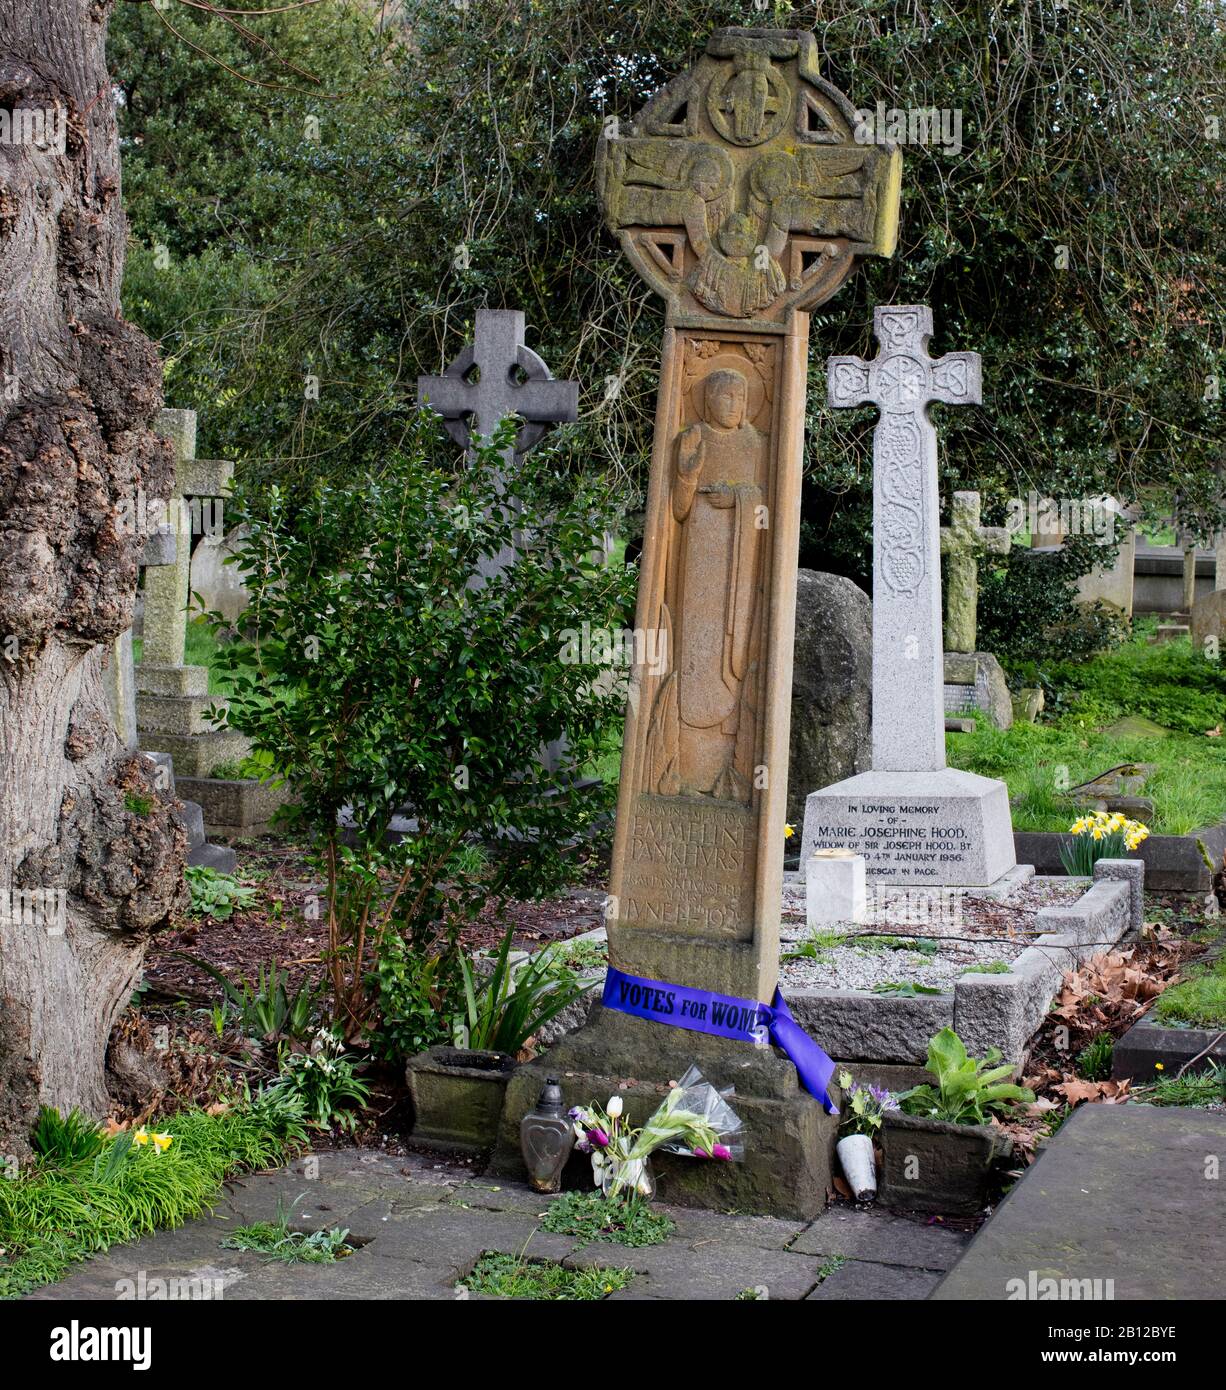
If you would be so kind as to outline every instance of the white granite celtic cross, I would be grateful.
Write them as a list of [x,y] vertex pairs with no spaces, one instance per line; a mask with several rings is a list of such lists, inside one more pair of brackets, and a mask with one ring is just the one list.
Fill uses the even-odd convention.
[[871,363],[852,356],[828,359],[828,403],[837,408],[873,403],[881,410],[874,436],[873,724],[873,770],[907,771],[945,768],[939,512],[936,433],[927,412],[930,403],[977,404],[981,399],[981,358],[974,352],[952,353],[933,361],[926,349],[932,333],[932,312],[927,306],[886,306],[874,310],[874,327],[881,351]]
[[440,377],[418,377],[418,401],[430,404],[443,418],[449,435],[471,455],[477,438],[489,438],[506,415],[516,414],[526,421],[505,457],[508,465],[537,443],[549,424],[577,420],[579,383],[555,380],[541,358],[524,345],[524,315],[521,311],[477,310],[473,344],[465,347]]

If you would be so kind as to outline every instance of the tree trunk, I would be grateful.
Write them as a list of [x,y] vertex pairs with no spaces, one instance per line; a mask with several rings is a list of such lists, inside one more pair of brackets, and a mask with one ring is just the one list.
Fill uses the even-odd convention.
[[110,1029],[139,977],[147,938],[181,899],[185,831],[171,794],[157,788],[149,760],[123,750],[115,734],[102,679],[107,643],[130,626],[145,528],[141,499],[168,498],[173,476],[172,451],[150,429],[161,400],[161,368],[152,343],[118,316],[126,224],[120,205],[119,154],[113,94],[104,59],[110,0],[0,0],[0,1154],[21,1152],[39,1103],[106,1114],[105,1053]]

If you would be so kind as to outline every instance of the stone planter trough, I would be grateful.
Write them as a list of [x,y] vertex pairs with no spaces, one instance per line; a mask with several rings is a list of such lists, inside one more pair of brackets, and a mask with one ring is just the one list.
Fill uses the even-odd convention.
[[1011,1141],[993,1126],[961,1125],[889,1111],[885,1116],[880,1136],[884,1167],[878,1197],[880,1203],[892,1207],[954,1215],[970,1215],[981,1210],[990,1198],[992,1165],[1011,1154]]
[[439,1045],[409,1059],[405,1069],[415,1114],[413,1141],[426,1147],[475,1153],[489,1152],[498,1134],[507,1085],[517,1065],[513,1057],[500,1052],[474,1051]]

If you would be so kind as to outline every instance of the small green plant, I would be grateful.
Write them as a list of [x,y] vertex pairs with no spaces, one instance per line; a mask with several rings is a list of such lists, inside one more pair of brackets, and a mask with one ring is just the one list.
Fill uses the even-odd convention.
[[1087,1080],[1108,1080],[1111,1074],[1114,1040],[1109,1033],[1099,1033],[1092,1040],[1076,1057],[1076,1066],[1078,1075]]
[[784,953],[783,959],[788,960],[808,959],[821,963],[828,959],[828,952],[847,944],[848,938],[846,933],[830,929],[814,930],[804,941],[799,942],[790,950]]
[[577,973],[607,968],[608,960],[607,942],[589,938],[571,940],[550,948],[560,965]]
[[924,1083],[899,1095],[900,1106],[905,1113],[957,1124],[985,1124],[992,1114],[1006,1112],[1012,1103],[1033,1102],[1034,1092],[1003,1080],[1014,1072],[1010,1064],[998,1065],[1002,1053],[992,1047],[981,1061],[970,1058],[962,1041],[948,1026],[932,1037],[928,1045],[926,1069],[934,1078],[936,1086]]
[[31,1147],[50,1166],[64,1167],[93,1158],[101,1152],[105,1141],[100,1126],[74,1108],[64,1117],[58,1108],[42,1106],[30,1137]]
[[633,1197],[610,1199],[597,1192],[572,1192],[558,1197],[546,1210],[541,1221],[541,1229],[551,1233],[573,1236],[582,1243],[605,1241],[636,1248],[663,1243],[674,1233],[675,1225],[669,1217],[652,1209],[649,1204]]
[[335,1124],[351,1133],[357,1124],[356,1115],[346,1107],[352,1102],[362,1107],[369,1099],[370,1087],[354,1074],[353,1062],[345,1053],[343,1043],[331,1029],[320,1028],[309,1052],[292,1053],[284,1058],[280,1074],[267,1093],[300,1099],[306,1124],[318,1129],[329,1129]]
[[572,1270],[550,1260],[528,1260],[520,1256],[501,1253],[485,1253],[478,1261],[470,1275],[458,1282],[456,1287],[488,1296],[551,1301],[595,1301],[626,1287],[634,1276],[630,1269],[595,1268]]
[[[303,1039],[311,1032],[317,1004],[317,990],[306,980],[291,994],[289,970],[281,971],[275,960],[266,972],[261,964],[256,982],[242,981],[238,986],[208,961],[184,953],[176,954],[208,974],[222,986],[225,996],[222,1007],[230,1006],[245,1034],[272,1042],[285,1037],[297,1040]],[[219,1028],[218,1016],[214,1011],[214,1027]],[[224,1028],[225,1016],[223,1011],[219,1027]]]
[[124,800],[125,809],[130,813],[141,816],[148,816],[152,810],[153,802],[149,796],[132,793],[126,793]]
[[1011,968],[1008,964],[998,959],[988,963],[968,967],[962,974],[973,974],[978,973],[994,975],[1008,973]]
[[507,928],[490,972],[476,977],[466,957],[459,957],[466,1010],[457,1018],[453,1034],[457,1046],[516,1054],[546,1023],[593,988],[596,982],[580,980],[573,972],[561,966],[550,951],[541,951],[517,968],[509,960],[514,929]]
[[850,1073],[844,1070],[839,1073],[838,1083],[843,1092],[844,1108],[839,1128],[850,1135],[858,1134],[873,1137],[881,1127],[885,1113],[899,1108],[898,1101],[886,1088],[856,1083]]
[[943,991],[939,988],[912,982],[886,981],[873,986],[871,993],[905,998],[932,995],[940,995]]
[[300,1197],[287,1206],[283,1197],[278,1196],[276,1217],[271,1222],[259,1222],[237,1229],[221,1243],[221,1248],[257,1252],[267,1255],[270,1262],[295,1263],[333,1263],[351,1253],[347,1229],[331,1228],[309,1232],[295,1231],[290,1228],[290,1216]]
[[190,912],[195,915],[207,916],[217,920],[228,920],[236,909],[251,907],[257,897],[255,889],[241,885],[233,876],[221,873],[206,866],[187,866],[184,871],[191,897]]

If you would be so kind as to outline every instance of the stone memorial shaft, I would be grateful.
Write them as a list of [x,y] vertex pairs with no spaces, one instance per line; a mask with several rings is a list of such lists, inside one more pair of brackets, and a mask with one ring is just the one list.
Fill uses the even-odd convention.
[[[631,122],[608,122],[598,153],[598,181],[608,226],[641,277],[665,300],[666,312],[635,625],[664,659],[634,669],[627,713],[607,916],[610,964],[627,975],[754,1001],[771,1002],[776,988],[807,366],[808,313],[833,295],[864,256],[893,254],[902,159],[893,145],[857,144],[855,107],[819,74],[814,34],[803,31],[720,29],[694,67],[656,94]],[[799,1086],[794,1065],[775,1050],[599,1008],[585,1028],[556,1044],[542,1065],[562,1078],[569,1102],[596,1098],[616,1083],[637,1123],[658,1100],[661,1086],[696,1061],[717,1085],[733,1084],[753,1135],[744,1163],[682,1166],[668,1186],[670,1198],[803,1215],[820,1207],[829,1175],[829,1118]],[[511,1165],[513,1127],[534,1099],[544,1072],[530,1063],[510,1083],[496,1163]]]

